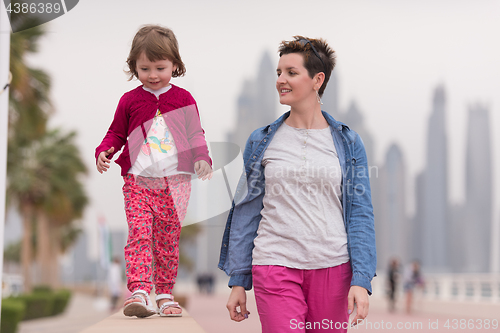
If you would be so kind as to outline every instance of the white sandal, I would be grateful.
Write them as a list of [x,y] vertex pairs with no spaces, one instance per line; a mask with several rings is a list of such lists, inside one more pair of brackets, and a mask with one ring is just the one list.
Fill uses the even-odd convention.
[[181,317],[183,312],[179,313],[172,313],[166,314],[165,315],[164,310],[170,307],[175,308],[181,309],[182,310],[178,303],[173,301],[174,300],[174,296],[170,294],[160,294],[156,296],[156,303],[158,304],[158,300],[167,299],[171,301],[164,302],[158,309],[158,314],[162,317]]
[[126,305],[123,310],[124,315],[129,316],[135,316],[141,318],[148,317],[157,313],[155,309],[152,307],[152,303],[148,293],[143,290],[135,290],[129,298],[125,300],[140,299],[142,302],[132,302]]

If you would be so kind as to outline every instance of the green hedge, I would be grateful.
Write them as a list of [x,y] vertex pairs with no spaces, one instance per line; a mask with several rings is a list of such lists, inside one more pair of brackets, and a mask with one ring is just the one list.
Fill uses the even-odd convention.
[[53,290],[50,286],[42,285],[38,285],[34,287],[33,288],[33,293],[41,293],[39,292],[45,293],[49,293],[53,292]]
[[64,289],[58,291],[54,293],[54,305],[52,315],[57,315],[63,313],[67,306],[71,298],[71,291],[69,290]]
[[[67,306],[71,297],[71,291],[66,289],[59,290],[54,292],[48,287],[35,287],[33,293],[20,295],[16,297],[6,298],[6,309],[2,303],[2,327],[0,332],[4,333],[4,321],[3,319],[7,317],[13,317],[13,321],[17,317],[10,314],[10,312],[4,316],[4,311],[13,311],[11,304],[14,304],[14,310],[20,303],[22,306],[22,310],[20,320],[27,320],[51,316],[57,315],[63,313]],[[6,327],[5,332],[11,332]],[[9,320],[6,324],[11,325]],[[17,326],[17,320],[14,327]]]
[[25,316],[24,314],[23,320],[35,319],[44,317],[51,316],[53,313],[55,298],[53,293],[43,292],[36,292],[29,294],[24,294],[15,298],[24,302],[26,307]]
[[20,300],[12,298],[6,298],[2,300],[1,313],[1,319],[0,332],[5,333],[16,333],[19,321],[21,321],[24,316],[26,307],[24,302]]

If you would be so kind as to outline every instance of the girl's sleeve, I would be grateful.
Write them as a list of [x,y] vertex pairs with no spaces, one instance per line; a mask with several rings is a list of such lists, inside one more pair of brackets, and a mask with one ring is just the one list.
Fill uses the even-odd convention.
[[185,108],[186,132],[189,145],[193,154],[193,161],[205,160],[208,164],[212,166],[212,161],[209,155],[208,148],[205,137],[205,133],[201,125],[199,113],[196,103],[193,97],[189,94],[188,106]]
[[114,147],[114,152],[107,157],[111,160],[116,153],[120,151],[123,146],[126,142],[128,134],[129,120],[128,111],[128,104],[125,97],[123,95],[118,104],[117,109],[115,113],[113,121],[110,126],[105,136],[100,145],[96,148],[95,153],[96,163],[100,153]]

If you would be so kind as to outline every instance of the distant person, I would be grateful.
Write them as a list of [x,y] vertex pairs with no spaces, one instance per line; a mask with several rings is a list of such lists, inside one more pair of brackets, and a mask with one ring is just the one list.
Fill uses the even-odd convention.
[[198,275],[197,280],[197,281],[199,293],[204,293],[209,294],[209,295],[213,293],[214,282],[214,278],[212,274],[210,273],[205,273]]
[[368,296],[371,292],[371,281],[375,274],[376,256],[374,220],[365,148],[359,135],[321,109],[321,98],[335,64],[335,53],[324,40],[295,36],[293,41],[283,41],[279,48],[276,87],[281,104],[289,105],[291,109],[274,122],[254,131],[248,139],[243,156],[245,171],[238,189],[248,188],[248,193],[242,193],[230,211],[222,243],[219,267],[230,276],[229,285],[232,289],[227,305],[231,319],[238,322],[248,318],[245,290],[251,289],[253,285],[263,333],[298,332],[323,332],[322,328],[308,329],[306,323],[329,321],[337,332],[347,332],[349,317],[357,304],[357,313],[352,323],[364,320],[368,313]]
[[388,285],[389,311],[394,313],[396,305],[396,293],[399,280],[399,266],[400,266],[398,258],[391,258],[389,266],[387,283]]
[[108,287],[110,295],[110,306],[112,312],[118,308],[118,301],[122,295],[123,282],[122,277],[122,272],[119,258],[115,257],[111,263],[108,272]]
[[95,152],[97,170],[101,173],[106,172],[114,154],[124,148],[116,162],[120,167],[124,181],[123,192],[125,200],[125,209],[129,230],[125,253],[127,286],[133,295],[125,301],[124,312],[126,316],[147,317],[157,313],[149,297],[153,284],[157,293],[156,300],[159,316],[181,316],[182,311],[171,294],[177,276],[181,222],[185,217],[191,190],[191,176],[195,173],[203,180],[212,178],[211,161],[195,101],[189,92],[170,83],[171,78],[184,75],[185,68],[180,56],[176,37],[170,29],[155,25],[146,25],[141,28],[134,37],[127,61],[130,78],[138,78],[142,85],[124,94],[120,100],[109,130]]
[[405,272],[404,277],[404,289],[406,297],[406,312],[410,315],[412,311],[414,291],[418,288],[423,288],[424,284],[420,269],[420,265],[419,261],[415,260],[408,266]]

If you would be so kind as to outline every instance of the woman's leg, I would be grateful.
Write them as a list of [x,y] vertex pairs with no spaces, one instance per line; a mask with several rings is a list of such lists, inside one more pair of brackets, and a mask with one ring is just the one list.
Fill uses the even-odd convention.
[[413,288],[406,290],[406,310],[407,314],[411,314],[412,310],[411,307],[412,309]]
[[337,332],[346,332],[349,325],[348,304],[348,296],[352,275],[350,263],[348,262],[337,266],[323,269],[309,270],[304,271],[305,276],[304,281],[303,288],[306,301],[309,306],[306,321],[311,323],[310,328],[306,330],[307,333],[320,332],[327,330]]
[[306,332],[306,316],[308,309],[302,290],[303,276],[303,270],[293,269],[281,266],[263,266],[257,265],[252,267],[253,283],[257,307],[262,327],[262,333]]

